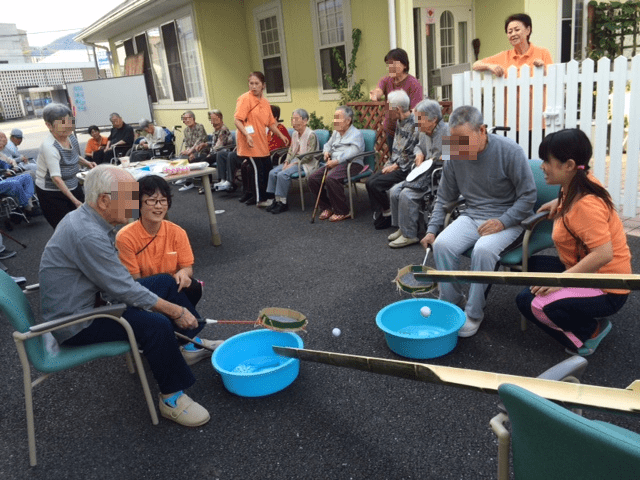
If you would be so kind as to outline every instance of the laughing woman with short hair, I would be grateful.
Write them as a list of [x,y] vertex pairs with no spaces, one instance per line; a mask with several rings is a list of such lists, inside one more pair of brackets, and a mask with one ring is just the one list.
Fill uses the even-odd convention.
[[71,111],[67,106],[57,103],[51,103],[43,109],[43,119],[50,132],[41,144],[37,160],[36,183],[36,190],[42,211],[45,218],[54,229],[66,214],[80,207],[84,201],[84,194],[76,176],[79,171],[79,163],[91,168],[95,167],[96,163],[85,160],[80,154],[80,150],[77,138],[73,135],[74,125],[74,118]]

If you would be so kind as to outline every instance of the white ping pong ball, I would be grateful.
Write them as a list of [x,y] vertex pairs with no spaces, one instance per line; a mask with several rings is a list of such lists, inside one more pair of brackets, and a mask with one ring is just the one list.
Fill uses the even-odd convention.
[[334,328],[332,331],[333,336],[337,337],[341,335],[341,330],[338,328]]
[[420,310],[421,315],[425,317],[429,317],[431,314],[431,309],[427,306],[423,306]]

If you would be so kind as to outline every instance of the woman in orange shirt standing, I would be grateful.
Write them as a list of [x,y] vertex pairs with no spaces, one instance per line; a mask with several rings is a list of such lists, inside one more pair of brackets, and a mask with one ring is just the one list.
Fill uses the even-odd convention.
[[252,72],[249,77],[249,91],[238,98],[234,118],[237,131],[237,153],[242,162],[254,161],[255,167],[255,189],[245,191],[240,201],[254,206],[258,201],[266,199],[266,188],[271,162],[267,134],[267,128],[288,147],[289,141],[277,128],[277,122],[272,113],[270,104],[263,94],[266,87],[265,78],[262,72]]
[[[473,70],[480,71],[490,71],[497,76],[506,76],[507,70],[510,66],[516,66],[518,69],[518,77],[520,68],[525,64],[531,67],[544,67],[553,63],[552,58],[548,50],[544,48],[536,46],[529,42],[532,29],[532,21],[529,15],[521,13],[509,16],[505,21],[505,32],[513,49],[504,51],[490,57],[477,61],[473,65]],[[531,68],[531,75],[533,75],[533,68]]]
[[[539,155],[543,160],[542,168],[547,184],[562,185],[559,198],[541,206],[539,211],[549,211],[549,218],[555,219],[552,237],[560,257],[534,256],[530,259],[531,271],[542,271],[574,273],[631,274],[630,253],[622,223],[615,209],[610,195],[597,179],[589,173],[589,163],[592,153],[591,143],[585,133],[578,129],[566,129],[546,136],[539,148]],[[544,287],[536,286],[523,290],[515,301],[523,315],[565,346],[568,353],[585,356],[593,353],[612,327],[611,322],[603,317],[611,316],[623,307],[630,291],[613,289]]]

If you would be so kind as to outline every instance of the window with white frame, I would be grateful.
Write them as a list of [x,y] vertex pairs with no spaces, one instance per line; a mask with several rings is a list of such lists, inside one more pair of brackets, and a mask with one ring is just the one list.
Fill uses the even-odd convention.
[[351,51],[351,37],[350,0],[311,0],[311,8],[315,48],[315,53],[318,75],[318,81],[321,99],[328,100],[336,98],[335,92],[327,77],[336,82],[346,73],[334,56],[339,54],[344,64],[348,63],[347,59]]
[[441,61],[441,67],[451,66],[455,64],[455,57],[454,59],[455,52],[454,29],[454,19],[452,13],[449,11],[444,11],[440,17],[440,39]]
[[154,103],[163,104],[168,104],[177,102],[198,104],[205,102],[200,63],[192,20],[190,14],[179,18],[162,22],[158,25],[149,26],[143,31],[116,44],[116,50],[120,64],[124,66],[124,57],[136,54],[144,54],[144,72],[148,92]]
[[282,13],[280,1],[278,0],[261,6],[253,10],[257,42],[262,65],[262,70],[265,76],[266,86],[266,96],[271,100],[290,101],[290,93],[283,25]]

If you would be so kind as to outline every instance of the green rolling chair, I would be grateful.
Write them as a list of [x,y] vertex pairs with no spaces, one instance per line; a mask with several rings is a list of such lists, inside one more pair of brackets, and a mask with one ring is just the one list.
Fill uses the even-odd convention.
[[[101,307],[82,314],[72,315],[45,323],[36,324],[32,309],[23,292],[8,274],[0,271],[0,310],[16,330],[13,334],[22,367],[25,397],[30,465],[35,466],[37,462],[36,455],[32,389],[53,373],[69,369],[99,358],[116,356],[126,354],[127,365],[131,374],[135,372],[131,359],[132,355],[140,379],[153,425],[158,424],[158,418],[133,332],[128,322],[120,317],[127,305],[121,304]],[[50,332],[95,318],[109,318],[121,324],[128,334],[129,341],[109,342],[78,347],[59,346],[54,340]],[[30,362],[37,371],[45,374],[32,382]]]
[[[511,426],[511,437],[514,477],[519,480],[557,480],[605,479],[628,480],[640,478],[640,436],[636,433],[605,422],[588,420],[554,403],[515,385],[503,384],[498,389],[499,395],[506,408]],[[508,454],[501,459],[505,465],[500,479],[508,479]]]

